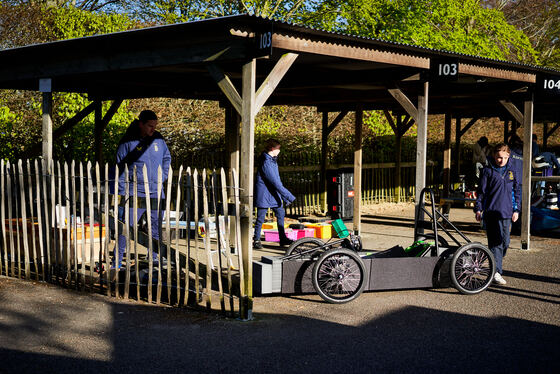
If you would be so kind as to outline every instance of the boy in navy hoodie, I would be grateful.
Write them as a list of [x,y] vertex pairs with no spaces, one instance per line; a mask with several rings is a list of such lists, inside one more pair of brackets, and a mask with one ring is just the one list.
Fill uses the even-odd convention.
[[489,166],[484,168],[481,175],[480,182],[477,192],[477,199],[474,210],[478,222],[484,217],[486,226],[488,245],[496,260],[496,271],[493,282],[504,286],[506,282],[502,276],[502,260],[506,253],[510,240],[510,231],[511,221],[516,222],[520,216],[517,202],[520,202],[519,177],[509,161],[510,149],[504,142],[494,147],[492,161]]

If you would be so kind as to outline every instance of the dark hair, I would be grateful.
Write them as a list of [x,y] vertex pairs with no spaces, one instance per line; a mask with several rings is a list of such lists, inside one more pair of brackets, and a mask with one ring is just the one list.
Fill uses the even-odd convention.
[[479,144],[484,147],[484,146],[488,145],[488,138],[486,136],[482,136],[478,141]]
[[271,139],[266,140],[265,145],[265,151],[268,152],[269,152],[280,147],[280,143],[278,140],[270,138]]
[[138,118],[139,121],[144,123],[151,120],[158,120],[158,118],[156,114],[151,110],[143,110],[140,114]]
[[505,143],[500,143],[496,145],[495,145],[493,149],[493,153],[494,155],[499,152],[502,151],[504,151],[508,153],[509,155],[511,152],[509,146]]
[[121,139],[119,145],[131,139],[133,139],[139,136],[140,132],[139,124],[140,122],[145,123],[151,120],[158,120],[157,115],[151,110],[143,110],[139,115],[138,119],[134,119],[128,127],[125,133]]
[[523,143],[521,139],[518,135],[514,134],[509,138],[508,145],[513,148],[522,147]]

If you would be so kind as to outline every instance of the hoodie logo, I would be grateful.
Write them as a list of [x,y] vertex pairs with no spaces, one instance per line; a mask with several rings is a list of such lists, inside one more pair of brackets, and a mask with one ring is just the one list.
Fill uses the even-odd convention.
[[136,150],[141,151],[142,150],[142,146],[138,146],[137,145]]
[[158,147],[156,143],[154,146],[155,153],[156,152],[158,152]]
[[509,180],[514,180],[514,176],[512,171],[509,171]]

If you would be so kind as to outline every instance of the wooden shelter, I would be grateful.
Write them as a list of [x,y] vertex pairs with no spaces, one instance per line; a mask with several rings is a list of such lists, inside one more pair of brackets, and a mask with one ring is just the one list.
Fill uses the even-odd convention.
[[[462,129],[460,118],[498,117],[519,122],[524,126],[524,154],[531,154],[532,121],[558,123],[559,112],[555,106],[558,88],[540,89],[550,79],[558,83],[558,72],[541,68],[366,38],[328,32],[249,15],[240,15],[35,45],[0,51],[0,88],[43,91],[43,158],[52,160],[52,141],[94,110],[96,118],[95,134],[96,150],[100,150],[103,130],[123,99],[157,97],[172,97],[220,101],[226,109],[226,138],[238,140],[229,142],[230,166],[240,170],[242,214],[242,243],[245,275],[252,272],[252,253],[250,233],[253,211],[254,117],[264,105],[296,105],[315,106],[323,114],[323,171],[326,167],[326,138],[347,112],[355,112],[356,133],[354,167],[355,182],[354,229],[359,233],[360,225],[362,115],[364,110],[383,109],[399,140],[414,121],[418,126],[416,187],[417,195],[425,185],[427,128],[428,114],[446,114],[444,167],[449,176],[451,155],[450,142],[451,119],[455,117],[459,133],[464,133],[474,122]],[[88,94],[93,103],[53,132],[51,114],[52,92],[75,92]],[[530,158],[524,159],[522,238],[523,247],[529,249],[530,173]],[[112,108],[104,115],[101,110],[101,102],[113,100]],[[328,112],[340,112],[335,120],[329,124]],[[251,292],[252,284],[249,276],[245,288]],[[247,311],[252,310],[250,294]]]

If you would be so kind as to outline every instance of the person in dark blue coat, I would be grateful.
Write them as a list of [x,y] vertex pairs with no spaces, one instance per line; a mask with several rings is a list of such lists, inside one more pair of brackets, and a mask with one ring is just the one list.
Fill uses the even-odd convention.
[[477,198],[474,209],[477,222],[484,219],[486,227],[489,248],[492,252],[496,261],[496,272],[494,276],[494,282],[501,285],[507,284],[502,275],[503,271],[502,262],[510,242],[510,226],[512,221],[516,222],[519,217],[518,203],[520,195],[520,186],[516,172],[512,167],[509,148],[504,142],[494,147],[493,152],[493,159],[489,166],[484,168],[481,175],[480,182],[477,192]]
[[[169,150],[165,141],[162,136],[156,129],[158,122],[157,114],[150,110],[143,110],[137,119],[133,121],[120,141],[117,151],[116,160],[119,170],[119,194],[124,195],[125,182],[124,177],[124,167],[128,164],[129,176],[129,194],[132,198],[134,192],[133,175],[133,167],[137,167],[137,197],[146,197],[144,182],[143,168],[146,164],[149,193],[151,199],[157,199],[158,167],[162,168],[162,183],[167,179],[171,158]],[[156,204],[151,204],[151,210],[150,214],[152,237],[155,242],[159,241],[160,233],[159,221],[162,211],[158,212]],[[126,237],[121,234],[118,239],[119,251],[116,267],[120,267],[126,247]],[[137,210],[138,221],[147,209],[143,206]],[[133,220],[133,208],[129,208],[129,219]],[[120,209],[121,221],[124,217],[124,209]],[[153,259],[157,262],[157,254],[153,252]],[[155,250],[158,251],[157,244]],[[164,197],[162,188],[162,197]]]
[[288,205],[295,200],[295,196],[283,186],[279,174],[277,159],[280,149],[280,143],[274,139],[270,139],[266,141],[265,149],[259,157],[257,161],[257,170],[254,187],[254,205],[257,209],[257,216],[255,224],[253,243],[253,247],[257,249],[261,249],[262,245],[260,241],[262,224],[264,223],[267,210],[271,207],[277,218],[277,223],[280,240],[280,245],[288,245],[293,242],[286,235],[284,225],[284,220],[285,214],[284,205]]

